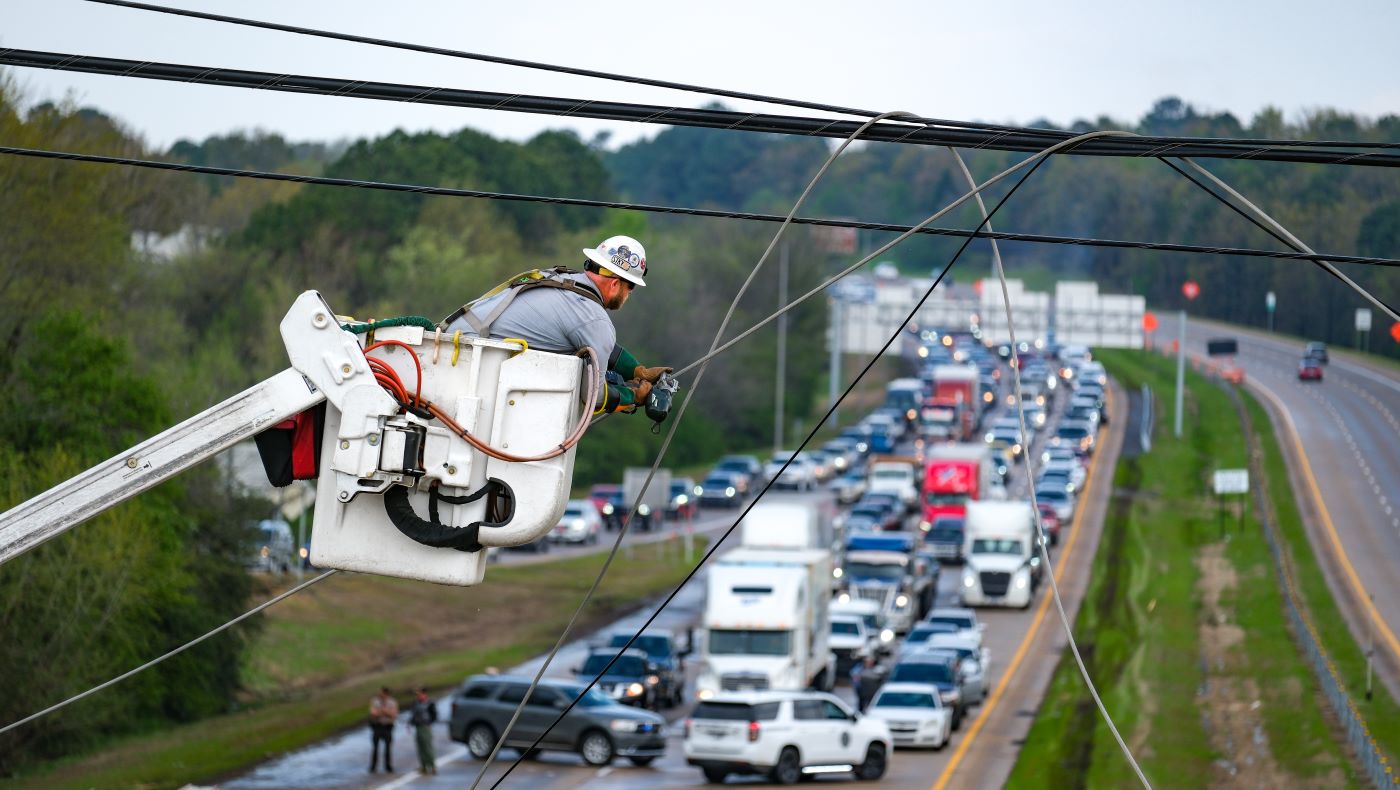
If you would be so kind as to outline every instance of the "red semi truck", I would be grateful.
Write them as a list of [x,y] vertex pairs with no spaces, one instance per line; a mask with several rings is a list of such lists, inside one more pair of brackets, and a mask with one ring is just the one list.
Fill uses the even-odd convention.
[[976,368],[964,365],[941,365],[933,368],[933,395],[926,403],[924,412],[933,434],[952,441],[965,442],[973,437],[981,411],[979,374]]
[[921,527],[936,556],[942,559],[954,559],[960,557],[962,549],[962,535],[944,527],[933,528],[941,517],[963,517],[968,502],[990,499],[996,473],[988,448],[982,444],[957,443],[931,446],[927,451],[924,474]]

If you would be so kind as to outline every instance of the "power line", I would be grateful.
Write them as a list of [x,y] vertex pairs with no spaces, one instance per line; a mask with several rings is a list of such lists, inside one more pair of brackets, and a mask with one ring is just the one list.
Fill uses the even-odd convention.
[[[0,49],[0,65],[307,94],[608,120],[834,138],[848,138],[861,124],[839,119],[777,115],[505,93],[220,68],[15,49]],[[1094,141],[1074,150],[1078,156],[1155,157],[1165,156],[1400,167],[1400,155],[1358,151],[1334,151],[1267,144],[1200,142],[1191,138],[1148,138],[1126,133],[1122,139]],[[999,132],[970,129],[952,129],[884,122],[872,126],[861,138],[872,141],[961,147],[1032,153],[1046,147],[1046,136],[1024,132]]]
[[[880,115],[876,111],[810,101],[593,70],[357,35],[125,0],[85,0],[93,3],[322,38],[544,71],[751,101],[871,118]],[[1400,143],[1214,138],[1178,138],[1146,135],[1143,139],[1155,145],[1173,145],[1188,139],[1198,143],[1222,143],[1254,146],[1400,149]],[[1038,137],[1048,141],[1068,139],[1075,133],[1060,130],[959,121],[906,114],[904,120],[925,125],[1012,133]]]
[[0,728],[0,734],[12,730],[107,688],[163,662],[168,659],[185,651],[261,611],[315,584],[336,573],[336,570],[329,570],[284,592],[204,634],[140,666],[56,704]]
[[[578,618],[599,587],[619,549],[645,493],[669,449],[671,443],[708,366],[708,359],[700,367],[673,418],[641,489],[632,504],[620,527],[618,536],[598,574],[533,678],[526,693],[519,703],[472,783],[471,790],[478,787],[549,666],[566,640]],[[767,248],[736,293],[712,340],[710,352],[714,352],[740,302],[792,218],[833,163],[859,135],[876,120],[870,120],[859,128],[829,155],[792,207]]]
[[[492,785],[492,790],[498,787],[531,750],[539,745],[545,736],[556,727],[577,703],[633,644],[695,576],[792,463],[798,453],[802,452],[831,417],[837,408],[881,358],[912,320],[973,240],[970,236],[952,257],[910,312],[878,352],[874,354],[841,395],[828,409],[781,467],[766,483],[735,521],[712,544],[701,559],[609,661],[585,686],[583,692],[569,702],[535,740]],[[987,224],[990,219],[1049,157],[1042,156],[1028,169],[977,227]],[[978,195],[985,184],[969,194]],[[867,257],[862,263],[875,256]]]
[[[356,179],[294,174],[42,149],[0,146],[0,154],[43,159],[126,166],[169,171],[348,188],[358,188],[438,196],[461,197],[568,206],[631,210],[651,213],[779,223],[785,219],[779,215],[552,196],[547,196]],[[1014,242],[1213,255],[1269,258],[1283,260],[1312,260],[1321,257],[1340,263],[1400,268],[1400,259],[1266,250],[1256,249],[1007,232],[971,231],[962,229],[924,226],[915,231],[923,235],[962,238],[972,237]],[[794,217],[791,224],[900,233],[910,230],[912,226],[903,224],[814,217]]]

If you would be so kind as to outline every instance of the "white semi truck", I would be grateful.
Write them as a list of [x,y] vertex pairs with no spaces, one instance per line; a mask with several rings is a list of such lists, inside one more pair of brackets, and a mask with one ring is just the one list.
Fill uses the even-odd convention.
[[960,588],[963,606],[998,606],[1024,608],[1029,606],[1041,576],[1040,558],[1034,539],[1034,523],[1030,503],[1025,501],[1005,502],[972,501],[968,503],[964,524],[965,538],[964,551],[965,561]]
[[747,548],[782,549],[834,549],[833,508],[829,500],[806,497],[770,495],[752,508],[740,523],[740,545]]
[[822,549],[758,549],[742,547],[725,554],[710,567],[697,689],[700,699],[707,699],[720,691],[831,689],[835,679],[835,657],[829,647],[829,582],[832,568],[830,551]]

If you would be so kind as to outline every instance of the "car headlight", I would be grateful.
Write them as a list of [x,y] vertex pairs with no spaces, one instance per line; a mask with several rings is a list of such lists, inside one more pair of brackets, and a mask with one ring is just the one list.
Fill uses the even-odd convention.
[[838,597],[838,602],[844,604],[850,602],[851,598],[849,593],[842,592]]
[[305,547],[299,548],[299,554],[302,559],[306,559],[309,555],[309,550]]
[[260,556],[263,558],[267,558],[269,555],[269,549],[266,545],[260,548]]
[[1026,575],[1022,574],[1017,574],[1015,581],[1015,587],[1018,589],[1025,589],[1028,585],[1028,579]]
[[633,682],[626,687],[625,694],[630,697],[633,696],[639,696],[643,694],[645,690],[644,686],[638,682]]
[[969,588],[975,587],[975,576],[970,572],[964,572],[962,579],[963,586]]
[[907,420],[912,421],[917,418],[917,412],[912,408],[907,410],[905,415]]
[[725,495],[728,497],[733,497],[736,493],[736,489],[731,486],[725,489]]
[[985,442],[989,444],[993,443],[995,439],[994,434],[989,432],[985,436]]
[[659,684],[660,680],[659,675],[648,675],[645,680],[648,685],[655,685]]
[[1037,405],[1044,406],[1045,402],[1045,398],[1042,394],[1036,397],[1036,401]]
[[638,507],[638,514],[642,516],[647,516],[651,512],[649,505],[643,504]]
[[843,577],[844,573],[843,568],[837,567],[833,569],[832,574],[835,579],[839,579]]
[[909,599],[905,594],[901,594],[896,597],[895,602],[895,606],[898,608],[902,608],[906,607],[909,603]]
[[613,505],[609,503],[604,505],[600,511],[605,515],[610,515],[614,513],[615,509]]
[[960,692],[956,689],[953,689],[945,691],[939,690],[940,698],[943,702],[948,703],[957,702],[960,698]]
[[926,532],[931,529],[931,523],[928,521],[920,521],[919,526],[920,530]]
[[677,497],[676,501],[678,505],[683,505],[688,504],[689,498],[686,494],[682,494]]
[[989,403],[994,402],[995,398],[994,394],[990,391],[984,393],[983,398],[984,402]]
[[710,689],[702,689],[697,692],[697,698],[702,701],[711,699],[714,695],[714,691]]
[[631,733],[636,732],[639,723],[635,721],[626,719],[615,719],[610,721],[609,726],[612,731],[622,733]]
[[886,628],[880,632],[880,640],[884,643],[890,643],[894,641],[896,635],[892,629]]

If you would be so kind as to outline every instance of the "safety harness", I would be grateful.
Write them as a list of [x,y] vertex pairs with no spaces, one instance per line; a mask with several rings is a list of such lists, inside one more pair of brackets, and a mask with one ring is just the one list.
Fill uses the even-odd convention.
[[[477,299],[467,303],[439,323],[439,329],[445,331],[448,325],[463,317],[480,338],[490,337],[490,329],[495,322],[521,293],[535,288],[546,287],[566,290],[594,301],[601,307],[605,306],[599,293],[565,276],[581,273],[566,267],[556,267],[546,270],[535,269],[512,277]],[[507,293],[485,318],[478,318],[472,310],[475,306],[504,292]]]

